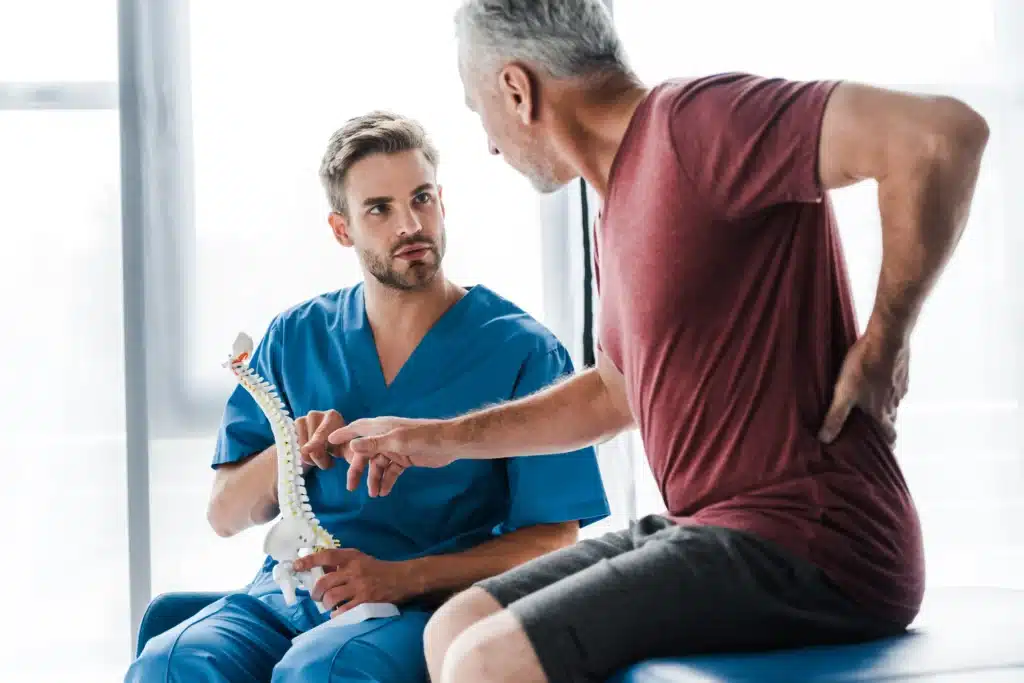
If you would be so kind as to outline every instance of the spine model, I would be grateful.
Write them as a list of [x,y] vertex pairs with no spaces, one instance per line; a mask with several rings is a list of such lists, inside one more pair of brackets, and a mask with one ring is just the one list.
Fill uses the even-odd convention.
[[[273,384],[258,375],[248,364],[253,348],[253,340],[243,332],[236,338],[229,360],[222,365],[231,369],[238,382],[253,398],[271,424],[275,444],[277,463],[277,493],[281,517],[266,534],[263,550],[277,562],[273,570],[273,575],[289,605],[296,603],[295,589],[301,587],[310,592],[324,571],[319,566],[307,572],[295,572],[291,564],[302,555],[339,546],[338,542],[323,528],[312,510],[306,490],[294,422]],[[316,603],[321,612],[325,611],[324,605]]]

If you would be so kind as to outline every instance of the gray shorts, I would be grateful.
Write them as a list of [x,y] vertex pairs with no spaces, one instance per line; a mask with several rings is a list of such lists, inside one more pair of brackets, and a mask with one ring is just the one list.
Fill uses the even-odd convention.
[[746,533],[718,527],[677,525],[662,516],[652,514],[626,529],[583,541],[476,584],[519,618],[551,683],[602,682],[623,667],[647,658],[856,642],[900,633],[904,628],[866,616],[840,594],[819,569],[775,545]]

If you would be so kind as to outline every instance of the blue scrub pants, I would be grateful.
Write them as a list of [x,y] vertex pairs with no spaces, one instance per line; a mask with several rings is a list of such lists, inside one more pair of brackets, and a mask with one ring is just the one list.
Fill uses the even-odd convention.
[[285,606],[279,592],[255,596],[251,591],[226,595],[170,630],[152,638],[127,672],[125,683],[350,683],[427,683],[428,677],[423,647],[423,633],[431,612],[422,609],[403,607],[399,616],[370,620],[338,627],[325,615],[319,613],[305,592],[300,592],[297,605]]

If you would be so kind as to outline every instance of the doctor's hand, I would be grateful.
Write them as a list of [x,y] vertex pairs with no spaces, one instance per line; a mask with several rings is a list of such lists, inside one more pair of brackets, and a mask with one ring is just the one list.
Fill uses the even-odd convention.
[[334,448],[327,440],[328,435],[344,426],[345,421],[338,411],[332,409],[325,412],[312,410],[304,416],[295,420],[295,425],[304,473],[310,471],[314,465],[324,471],[332,466],[334,456],[332,452]]
[[346,426],[332,432],[328,437],[328,443],[345,448],[344,456],[349,463],[347,490],[355,490],[364,471],[368,470],[367,485],[370,496],[388,495],[398,477],[406,469],[412,466],[434,468],[442,467],[452,462],[450,443],[446,445],[443,435],[445,421],[386,417],[357,420]]
[[317,566],[322,567],[325,573],[316,583],[311,591],[311,597],[332,611],[332,618],[360,604],[378,602],[398,604],[414,597],[416,593],[416,579],[408,563],[382,561],[354,549],[326,549],[294,560],[293,566],[296,571],[305,571]]
[[830,443],[838,436],[847,418],[854,407],[859,407],[880,425],[884,437],[891,447],[896,441],[895,423],[898,405],[908,391],[909,365],[909,347],[905,339],[895,339],[870,322],[864,334],[851,346],[845,358],[835,385],[833,399],[819,434],[819,439],[825,443]]

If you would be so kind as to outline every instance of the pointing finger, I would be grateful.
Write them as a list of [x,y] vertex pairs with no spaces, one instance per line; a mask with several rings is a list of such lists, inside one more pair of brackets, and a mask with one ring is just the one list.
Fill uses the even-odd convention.
[[381,448],[381,438],[372,436],[364,436],[352,440],[349,444],[354,451],[369,454],[380,452]]
[[354,422],[333,431],[328,435],[327,440],[331,445],[344,445],[359,437],[358,424]]

